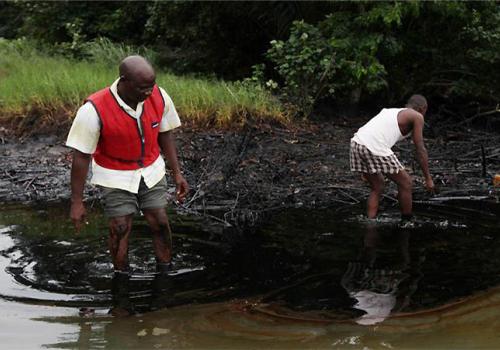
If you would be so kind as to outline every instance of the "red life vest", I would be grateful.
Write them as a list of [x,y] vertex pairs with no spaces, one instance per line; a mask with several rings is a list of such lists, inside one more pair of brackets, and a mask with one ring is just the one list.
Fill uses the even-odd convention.
[[159,88],[155,85],[151,94],[144,102],[140,120],[142,131],[142,136],[136,119],[123,110],[109,88],[103,89],[89,96],[86,100],[92,103],[97,112],[101,122],[101,131],[96,150],[93,156],[97,164],[105,168],[120,170],[133,170],[148,166],[158,158],[160,151],[158,142],[159,126],[164,112],[165,104]]

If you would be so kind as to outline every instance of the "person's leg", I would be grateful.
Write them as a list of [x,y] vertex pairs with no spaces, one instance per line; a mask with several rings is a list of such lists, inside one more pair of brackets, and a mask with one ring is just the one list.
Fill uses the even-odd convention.
[[168,219],[165,208],[157,208],[155,209],[144,209],[143,212],[152,232],[153,238],[153,245],[158,264],[168,265],[171,261],[172,253],[172,237]]
[[139,205],[148,223],[153,235],[153,244],[157,262],[157,271],[167,273],[170,269],[170,264],[172,256],[172,238],[167,214],[165,209],[168,205],[167,196],[167,183],[164,177],[156,184],[149,189],[142,180],[139,190]]
[[128,243],[132,225],[132,214],[124,216],[114,217],[110,218],[109,233],[109,238],[108,242],[113,264],[115,271],[128,271]]
[[383,175],[379,173],[371,174],[367,173],[363,173],[363,175],[370,185],[371,191],[367,201],[367,214],[368,218],[375,218],[377,214],[379,205],[380,198],[383,192],[384,188],[384,180]]
[[410,218],[412,215],[412,179],[410,175],[402,168],[398,173],[388,174],[387,175],[390,179],[396,183],[398,187],[398,197],[401,213],[403,218]]
[[138,207],[136,194],[120,189],[101,187],[104,211],[109,220],[109,235],[108,244],[115,271],[119,271],[123,272],[128,271],[128,245],[129,237],[131,232],[133,215],[138,212]]
[[129,297],[129,279],[130,275],[128,258],[129,238],[131,233],[133,216],[137,213],[138,207],[136,194],[120,189],[101,187],[104,212],[109,221],[109,232],[108,245],[114,269],[112,284],[113,306],[109,312],[116,316],[121,316],[128,315],[133,313],[133,306],[130,302]]

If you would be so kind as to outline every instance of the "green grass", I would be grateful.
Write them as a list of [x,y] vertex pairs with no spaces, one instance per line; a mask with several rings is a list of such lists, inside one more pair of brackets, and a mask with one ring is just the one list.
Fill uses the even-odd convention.
[[[63,118],[73,115],[89,94],[111,84],[117,77],[118,58],[115,65],[109,64],[109,55],[102,51],[106,58],[101,60],[96,52],[92,52],[92,60],[75,60],[56,55],[49,55],[35,48],[35,45],[23,40],[9,41],[0,39],[0,117],[22,116],[35,109],[43,113],[52,114],[51,118],[58,117],[56,111],[65,111]],[[240,123],[250,116],[256,119],[286,121],[286,116],[280,103],[267,92],[258,86],[239,83],[231,83],[218,80],[201,79],[175,75],[159,71],[157,75],[157,83],[165,89],[172,98],[182,120],[203,124],[231,125]]]

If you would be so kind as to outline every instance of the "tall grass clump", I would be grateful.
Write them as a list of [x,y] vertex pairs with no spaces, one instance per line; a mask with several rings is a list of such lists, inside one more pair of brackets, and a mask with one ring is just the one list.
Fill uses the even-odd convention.
[[[68,58],[61,55],[56,55],[38,47],[36,43],[22,39],[10,41],[0,38],[0,118],[12,116],[24,116],[35,110],[42,114],[50,114],[52,118],[59,113],[61,119],[71,117],[89,94],[111,84],[118,77],[118,63],[127,55],[140,53],[155,63],[155,52],[144,49],[135,52],[130,46],[112,44],[106,40],[101,40],[90,43],[82,50],[85,58],[81,59]],[[175,75],[157,70],[157,81],[171,96],[182,119],[204,124],[229,125],[241,122],[250,117],[257,119],[285,121],[286,117],[279,102],[266,91],[257,85],[219,81],[215,79],[205,79]]]
[[146,58],[155,66],[157,62],[157,56],[156,52],[145,47],[135,47],[121,43],[114,43],[106,38],[97,38],[95,40],[82,44],[80,56],[92,62],[96,62],[106,64],[111,67],[116,67],[119,62],[125,57],[132,55],[138,54]]
[[158,84],[166,89],[183,115],[196,122],[203,123],[209,121],[214,121],[219,125],[225,125],[244,122],[249,117],[262,120],[277,120],[283,122],[287,119],[280,103],[272,97],[269,93],[259,86],[235,82],[227,82],[216,80],[207,80],[196,78],[176,76],[168,73],[162,73],[158,78]]
[[34,107],[54,110],[64,108],[73,108],[79,106],[87,95],[92,91],[104,87],[116,77],[117,73],[104,63],[72,60],[61,56],[51,56],[36,47],[35,43],[24,40],[9,41],[0,39],[0,109],[3,114],[13,114],[26,113],[29,109]]

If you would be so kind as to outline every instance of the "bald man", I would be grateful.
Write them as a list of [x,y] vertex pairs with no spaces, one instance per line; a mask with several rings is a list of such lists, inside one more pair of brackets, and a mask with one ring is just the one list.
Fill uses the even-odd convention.
[[412,95],[408,101],[405,108],[385,108],[357,131],[351,140],[350,149],[350,171],[361,172],[372,188],[367,203],[367,218],[375,218],[378,211],[379,201],[384,189],[384,176],[386,176],[398,185],[398,197],[403,221],[407,221],[412,218],[412,179],[398,160],[391,148],[397,142],[411,136],[416,150],[416,157],[424,176],[426,190],[434,192],[434,183],[429,171],[428,157],[423,138],[424,118],[428,107],[426,99],[421,95]]
[[166,211],[167,201],[167,184],[165,176],[166,170],[163,154],[167,160],[175,183],[177,200],[182,201],[188,192],[189,187],[181,172],[178,162],[173,130],[181,124],[172,100],[164,90],[156,85],[156,77],[154,69],[146,59],[140,56],[129,56],[122,61],[119,67],[119,78],[111,85],[89,96],[77,112],[67,139],[66,145],[74,149],[71,173],[71,218],[78,232],[85,219],[86,212],[83,200],[83,191],[90,163],[92,163],[92,177],[90,181],[102,189],[104,211],[109,220],[109,247],[116,276],[129,276],[128,248],[133,216],[141,211],[151,229],[158,272],[166,274],[170,268],[172,254],[171,249],[171,235]]

